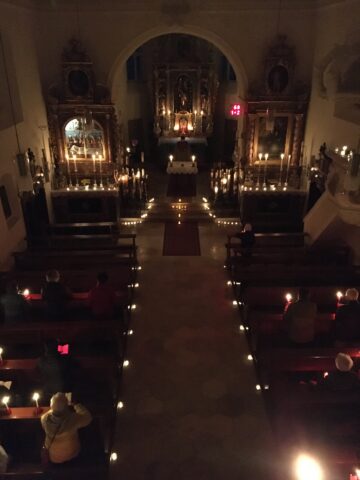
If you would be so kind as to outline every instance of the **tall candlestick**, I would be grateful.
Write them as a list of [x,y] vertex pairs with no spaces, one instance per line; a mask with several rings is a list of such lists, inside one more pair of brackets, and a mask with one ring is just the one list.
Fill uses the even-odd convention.
[[72,185],[71,177],[70,164],[69,156],[70,155],[66,154],[67,171],[68,177],[68,187],[71,187]]
[[102,157],[103,159],[102,155],[99,155],[99,166],[100,182],[100,188],[103,188],[102,175]]
[[259,158],[258,167],[258,175],[257,180],[256,187],[257,191],[259,189],[260,181],[261,166],[261,162],[263,154],[261,153],[259,153],[258,158]]
[[0,348],[0,364],[3,363],[3,357],[2,356],[3,352],[3,348],[1,346]]
[[265,191],[266,189],[266,185],[267,169],[267,165],[269,154],[267,153],[265,153],[265,158],[264,171],[263,188]]
[[284,185],[284,189],[286,190],[288,185],[288,179],[290,166],[291,154],[288,155],[287,167],[286,180]]
[[76,185],[75,183],[75,188],[77,189],[79,185],[78,181],[77,168],[77,157],[75,153],[73,156],[74,167],[75,179]]
[[280,156],[281,158],[280,164],[279,179],[279,186],[281,187],[282,180],[282,176],[283,162],[285,156],[283,152]]

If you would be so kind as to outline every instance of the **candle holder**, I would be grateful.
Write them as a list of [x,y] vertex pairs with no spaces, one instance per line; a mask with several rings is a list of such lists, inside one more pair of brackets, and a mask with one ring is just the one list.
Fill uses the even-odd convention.
[[1,409],[1,414],[4,416],[11,415],[12,412],[10,407],[8,405],[10,401],[10,396],[4,396],[2,399],[2,404],[6,407]]
[[285,156],[283,152],[280,156],[281,158],[280,166],[279,177],[279,181],[278,185],[280,189],[281,188],[282,182],[282,175],[283,165],[283,161]]
[[263,190],[265,190],[267,189],[267,185],[266,181],[267,177],[267,165],[269,154],[267,153],[265,153],[264,158],[265,158],[264,169],[264,173],[263,186],[262,184]]
[[257,180],[255,188],[257,190],[259,190],[260,186],[260,180],[261,166],[261,162],[263,154],[261,153],[260,152],[258,156],[259,160],[258,171]]

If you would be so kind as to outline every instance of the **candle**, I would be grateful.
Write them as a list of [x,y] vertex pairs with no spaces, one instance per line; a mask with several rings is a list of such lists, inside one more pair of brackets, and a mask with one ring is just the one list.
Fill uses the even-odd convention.
[[169,158],[171,165],[173,161],[174,156],[173,158],[173,155],[169,155]]
[[38,401],[40,397],[39,393],[35,392],[34,393],[32,397],[32,400],[35,401],[36,407],[38,410],[39,406]]
[[0,363],[3,363],[3,357],[2,356],[3,352],[3,348],[1,346],[0,348]]
[[292,299],[292,295],[289,293],[288,292],[285,296],[287,302],[290,303]]
[[102,175],[102,159],[103,157],[100,153],[99,158],[99,166],[100,182],[100,188],[103,188]]
[[7,413],[9,414],[11,413],[11,409],[9,408],[8,404],[10,400],[10,396],[4,396],[2,399],[2,403],[5,405]]
[[66,154],[67,169],[68,177],[68,186],[71,186],[71,177],[69,156],[70,155]]
[[280,156],[281,158],[280,165],[279,180],[279,184],[281,187],[282,173],[283,165],[283,161],[285,156],[283,152]]
[[144,163],[144,152],[141,152],[141,163]]
[[93,171],[95,174],[96,170],[96,158],[94,154],[92,155],[93,163]]

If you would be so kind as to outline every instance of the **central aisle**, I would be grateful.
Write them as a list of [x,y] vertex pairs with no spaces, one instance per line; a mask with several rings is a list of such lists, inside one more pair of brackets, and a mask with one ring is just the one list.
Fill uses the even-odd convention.
[[137,308],[134,313],[132,324],[134,335],[129,338],[127,357],[131,363],[124,373],[122,400],[126,406],[118,414],[117,435],[114,450],[118,455],[118,461],[112,465],[112,478],[124,480],[190,480],[270,478],[267,469],[267,460],[272,461],[272,440],[260,393],[255,390],[256,382],[252,362],[246,359],[248,354],[245,336],[239,330],[239,315],[232,303],[232,289],[226,285],[227,277],[223,265],[225,232],[211,223],[199,227],[202,256],[186,257],[162,256],[164,225],[159,223],[146,223],[137,229],[141,269],[139,277],[140,286],[136,298]]

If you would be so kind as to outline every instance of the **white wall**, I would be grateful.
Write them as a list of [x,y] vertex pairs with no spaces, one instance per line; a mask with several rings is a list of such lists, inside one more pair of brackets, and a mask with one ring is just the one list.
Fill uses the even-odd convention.
[[[324,7],[319,10],[316,28],[317,33],[313,73],[313,86],[306,131],[305,146],[308,159],[313,154],[317,154],[320,146],[324,141],[331,147],[346,145],[356,147],[359,141],[360,131],[359,125],[334,116],[335,110],[335,97],[330,87],[327,92],[323,86],[324,79],[323,70],[327,62],[332,69],[337,67],[331,65],[331,60],[340,61],[346,58],[346,51],[352,49],[354,45],[360,42],[360,28],[359,24],[360,12],[360,0],[346,0],[338,4]],[[335,52],[340,47],[342,51]]]
[[[32,149],[37,159],[41,160],[42,136],[38,126],[47,123],[39,75],[36,49],[34,39],[34,32],[33,17],[30,11],[0,2],[0,31],[6,46],[11,49],[5,52],[6,60],[10,54],[12,58],[13,72],[17,80],[10,79],[17,82],[20,108],[22,112],[22,119],[17,125],[18,134],[21,152],[25,152],[28,147]],[[19,151],[14,128],[14,126],[0,130],[0,179],[6,174],[11,173],[14,187],[6,187],[11,190],[8,194],[13,213],[12,218],[6,221],[3,211],[0,205],[0,266],[8,260],[10,254],[24,238],[25,234],[20,205],[17,195],[17,190],[31,190],[31,184],[30,177],[20,177],[16,163],[16,155]],[[0,95],[8,95],[3,90]]]
[[[251,3],[242,9],[241,2],[229,2],[229,7],[223,8],[219,3],[216,9],[206,3],[190,8],[190,12],[173,21],[162,12],[158,2],[144,2],[139,7],[137,2],[119,2],[108,8],[105,1],[102,10],[91,6],[91,2],[87,3],[86,12],[80,7],[80,36],[95,64],[98,81],[111,81],[115,74],[114,67],[121,69],[123,64],[136,48],[151,38],[162,34],[181,32],[197,35],[206,39],[215,44],[225,55],[234,67],[243,90],[247,81],[256,81],[263,72],[263,54],[276,35],[277,8],[269,8],[268,2],[260,8],[255,7],[256,2]],[[71,36],[78,35],[76,11],[70,7],[61,10],[55,7],[38,12],[39,26],[37,40],[40,58],[41,75],[44,86],[49,86],[59,76],[61,51]],[[312,8],[294,8],[291,3],[283,2],[283,9],[280,19],[279,32],[288,35],[290,43],[296,46],[297,56],[297,79],[309,83],[312,70],[313,50],[315,39],[315,16]]]

